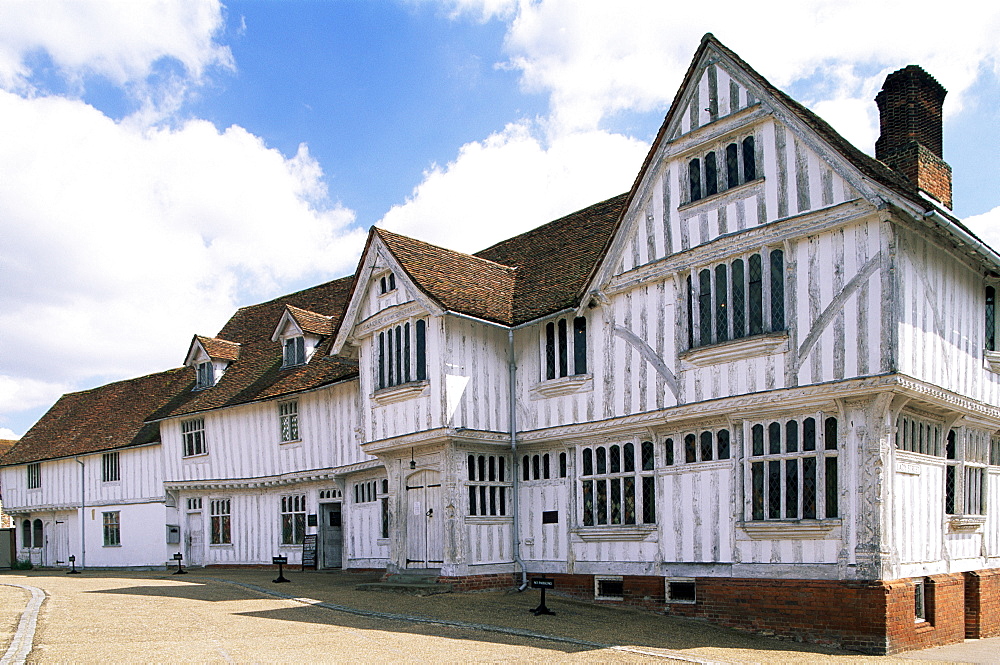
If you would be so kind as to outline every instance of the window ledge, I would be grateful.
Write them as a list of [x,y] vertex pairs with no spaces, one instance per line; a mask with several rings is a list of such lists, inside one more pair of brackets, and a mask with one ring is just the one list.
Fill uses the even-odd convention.
[[949,532],[968,533],[979,531],[986,521],[986,515],[952,515],[948,517]]
[[205,453],[201,453],[194,455],[182,456],[182,461],[203,461],[210,456],[207,452]]
[[421,381],[414,381],[385,388],[374,391],[371,396],[372,401],[379,405],[385,405],[409,399],[420,396],[424,393],[429,383],[426,379]]
[[994,351],[984,350],[984,357],[987,369],[996,373],[1000,373],[1000,352]]
[[292,440],[284,441],[280,441],[278,445],[292,447],[297,447],[302,444],[302,439],[294,439]]
[[593,389],[593,374],[582,374],[546,380],[535,385],[532,389],[531,399],[535,400],[590,391]]
[[841,525],[841,520],[760,520],[762,521],[741,522],[737,525],[753,540],[798,540],[821,539],[826,537],[837,527]]
[[768,333],[694,348],[680,354],[680,359],[687,365],[699,367],[777,353],[783,353],[788,351],[789,336],[786,331],[776,333]]
[[612,525],[614,526],[582,527],[575,530],[575,534],[582,540],[587,541],[644,541],[656,533],[656,525]]

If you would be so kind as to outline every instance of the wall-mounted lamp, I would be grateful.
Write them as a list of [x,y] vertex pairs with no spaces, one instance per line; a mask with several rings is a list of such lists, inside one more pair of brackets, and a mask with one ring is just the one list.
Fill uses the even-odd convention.
[[412,446],[411,448],[411,452],[410,469],[415,469],[416,465],[414,457],[414,452]]

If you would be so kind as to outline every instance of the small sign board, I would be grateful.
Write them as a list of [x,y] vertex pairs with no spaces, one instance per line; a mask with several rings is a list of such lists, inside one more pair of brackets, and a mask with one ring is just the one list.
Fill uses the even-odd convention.
[[318,524],[318,516],[315,514],[307,514],[307,526],[312,527],[316,527]]
[[302,556],[302,569],[304,570],[306,567],[317,568],[317,534],[307,534],[304,536]]
[[173,560],[178,561],[182,560],[183,556],[180,552],[176,552],[172,557]]
[[554,579],[550,578],[543,577],[531,578],[531,587],[535,589],[549,589],[554,588]]
[[288,561],[287,556],[275,556],[271,558],[274,565],[286,565]]

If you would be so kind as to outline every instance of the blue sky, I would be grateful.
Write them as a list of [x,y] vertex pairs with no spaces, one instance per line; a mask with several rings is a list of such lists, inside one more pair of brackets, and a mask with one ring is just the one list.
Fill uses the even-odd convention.
[[[703,34],[709,30],[775,84],[812,108],[868,153],[878,133],[874,97],[887,73],[911,63],[921,64],[946,87],[945,158],[954,169],[955,212],[994,246],[1000,245],[1000,44],[1000,11],[993,2],[972,2],[968,11],[942,16],[931,2],[913,2],[903,17],[889,0],[774,0],[766,11],[726,0],[711,11],[659,0],[423,0],[266,2],[62,0],[7,0],[0,9],[0,284],[0,438],[21,435],[62,393],[180,365],[192,334],[214,334],[236,308],[350,273],[371,224],[468,252],[628,189]],[[929,11],[935,16],[931,39],[926,29]]]

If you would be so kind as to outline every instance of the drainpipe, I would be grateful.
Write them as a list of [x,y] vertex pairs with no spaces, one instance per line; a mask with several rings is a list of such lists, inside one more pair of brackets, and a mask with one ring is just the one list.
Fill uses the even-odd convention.
[[81,541],[81,569],[85,568],[86,549],[85,544],[85,463],[78,458],[80,457],[74,457],[75,461],[80,465],[81,472],[80,503]]
[[517,591],[522,591],[528,587],[526,568],[520,557],[519,550],[520,541],[519,530],[519,476],[517,472],[516,403],[516,365],[513,335],[513,328],[509,328],[508,333],[509,361],[509,416],[510,438],[512,454],[512,499],[513,521],[512,525],[513,555],[514,560],[521,570],[521,584]]

